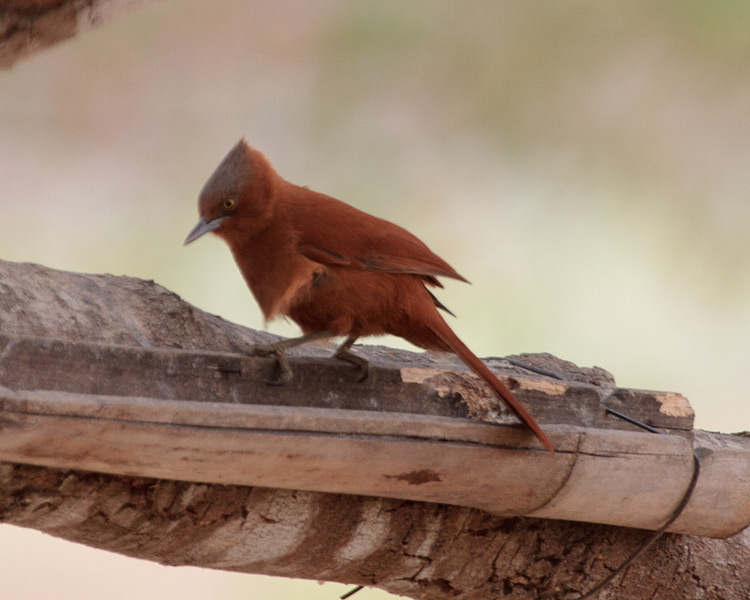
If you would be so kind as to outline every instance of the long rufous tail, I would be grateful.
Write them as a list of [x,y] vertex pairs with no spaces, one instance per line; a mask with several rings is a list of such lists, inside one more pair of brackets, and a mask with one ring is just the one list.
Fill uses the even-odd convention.
[[555,451],[549,439],[528,411],[520,403],[511,392],[498,378],[455,334],[441,316],[436,315],[441,323],[433,328],[434,333],[475,373],[480,377],[507,406],[535,435],[549,452],[554,453]]

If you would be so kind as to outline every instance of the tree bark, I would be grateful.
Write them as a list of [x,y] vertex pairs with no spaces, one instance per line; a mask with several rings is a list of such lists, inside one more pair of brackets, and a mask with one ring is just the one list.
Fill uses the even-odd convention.
[[[96,547],[165,564],[203,566],[233,571],[334,581],[378,587],[405,596],[430,599],[543,598],[573,599],[606,576],[646,539],[652,532],[608,526],[525,518],[499,518],[476,509],[400,500],[277,489],[172,481],[5,463],[0,464],[0,520]],[[4,334],[150,348],[177,348],[239,353],[250,343],[267,342],[273,336],[248,330],[197,310],[155,283],[122,277],[64,273],[35,265],[0,262],[0,330]],[[750,529],[722,540],[672,534],[665,536],[598,597],[604,599],[745,599],[750,597]],[[568,371],[564,375],[612,389],[613,383],[604,371],[579,369],[568,363],[557,363]],[[407,362],[411,354],[373,348],[369,354]],[[694,432],[698,442],[722,443],[704,432]],[[303,352],[325,356],[326,349],[314,348]],[[451,368],[450,359],[436,358],[433,362]],[[448,398],[446,402],[461,403],[466,399]]]
[[10,67],[17,61],[52,45],[104,24],[126,12],[150,0],[11,0],[2,3],[0,7],[0,69]]

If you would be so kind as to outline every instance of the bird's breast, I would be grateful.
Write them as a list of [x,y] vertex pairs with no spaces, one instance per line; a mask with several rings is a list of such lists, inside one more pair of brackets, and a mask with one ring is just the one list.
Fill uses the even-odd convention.
[[313,285],[322,267],[297,253],[285,251],[289,248],[279,248],[269,244],[248,244],[232,249],[235,260],[247,284],[260,307],[267,322],[279,316],[289,316],[290,307],[300,298],[307,295],[307,290]]

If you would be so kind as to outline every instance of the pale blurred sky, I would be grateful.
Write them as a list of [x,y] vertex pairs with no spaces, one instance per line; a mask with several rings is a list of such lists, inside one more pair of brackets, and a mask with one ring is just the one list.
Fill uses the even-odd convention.
[[[0,72],[0,257],[77,271],[104,272],[154,279],[205,310],[259,329],[263,320],[223,244],[207,239],[183,249],[182,240],[195,221],[197,192],[224,154],[242,136],[267,154],[282,175],[406,226],[474,284],[448,283],[440,299],[456,313],[455,330],[480,356],[547,351],[579,364],[604,366],[624,386],[685,393],[697,411],[697,427],[726,431],[750,429],[750,411],[743,382],[750,356],[750,112],[750,5],[739,2],[631,2],[621,6],[592,2],[497,2],[407,4],[395,1],[215,2],[164,0]],[[237,589],[216,595],[196,585],[183,586],[187,571],[148,565],[147,578],[168,577],[181,599],[290,597],[284,592],[259,592],[248,577],[203,571]],[[128,575],[135,561],[106,555],[111,600],[141,575]],[[30,559],[2,574],[27,585],[35,572],[40,586],[54,553],[42,564]],[[100,598],[106,589],[93,586],[63,595],[58,580],[53,597]],[[64,575],[90,582],[93,560],[88,555]],[[0,550],[18,549],[18,530],[0,528]],[[301,598],[327,590],[307,581]],[[297,328],[280,323],[269,329],[290,336]],[[13,598],[45,597],[27,587]],[[335,598],[339,590],[314,597]],[[363,591],[357,600],[377,597]]]

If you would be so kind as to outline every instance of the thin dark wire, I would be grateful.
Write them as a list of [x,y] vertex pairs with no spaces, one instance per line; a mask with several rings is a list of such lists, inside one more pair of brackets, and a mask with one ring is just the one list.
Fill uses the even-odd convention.
[[559,380],[563,381],[565,379],[558,374],[548,370],[530,365],[525,363],[524,362],[509,358],[504,358],[504,360],[515,366],[532,372]]
[[660,434],[664,433],[662,431],[617,411],[609,407],[605,407],[606,412],[615,416],[627,422],[643,429],[652,433]]
[[[668,520],[639,548],[626,559],[617,569],[591,589],[579,596],[577,600],[583,600],[590,598],[618,576],[637,558],[656,542],[676,520],[680,516],[687,505],[695,489],[700,474],[701,462],[697,453],[693,449],[693,471],[691,480],[686,491],[677,507],[673,511]],[[661,434],[664,433],[652,427],[607,407],[606,412],[653,433]]]
[[340,600],[345,600],[349,598],[364,588],[364,586],[360,585],[358,585],[350,590],[344,594],[340,596]]

